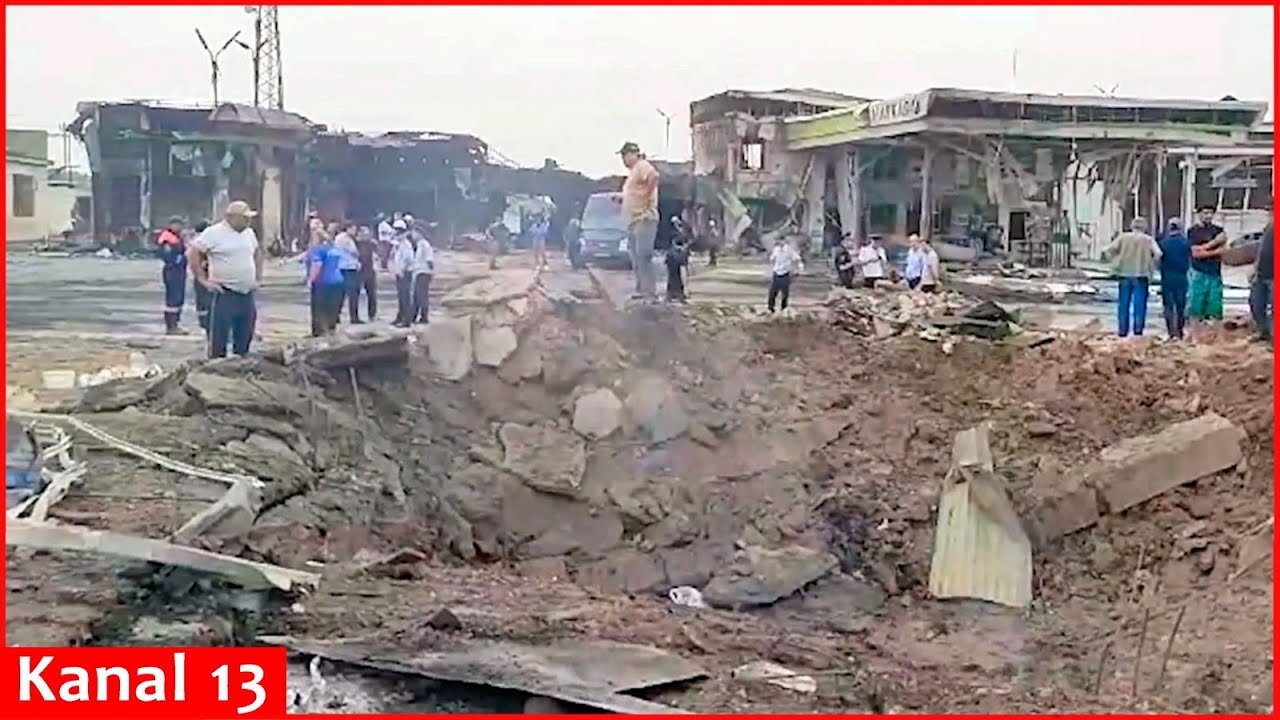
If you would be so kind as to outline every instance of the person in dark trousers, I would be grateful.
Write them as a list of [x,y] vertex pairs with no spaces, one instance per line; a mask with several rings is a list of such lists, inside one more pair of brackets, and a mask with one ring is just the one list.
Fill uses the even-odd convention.
[[412,295],[414,248],[413,240],[403,220],[396,220],[394,224],[396,235],[389,267],[395,279],[397,295],[397,315],[392,324],[396,327],[408,327],[411,323],[413,310]]
[[185,221],[175,216],[159,234],[157,240],[157,251],[162,263],[162,279],[164,290],[164,308],[163,313],[166,335],[184,335],[189,333],[180,326],[181,315],[185,300],[188,265],[185,240],[183,236]]
[[788,310],[790,289],[793,275],[802,272],[802,259],[799,253],[789,241],[781,240],[772,248],[769,256],[770,272],[770,283],[767,299],[767,306],[770,313],[774,313],[780,303],[780,307],[784,312]]
[[[367,227],[360,227],[356,235],[356,243],[360,266],[359,288],[358,286],[355,299],[358,306],[360,290],[364,292],[366,301],[367,319],[372,322],[376,320],[377,312],[377,257],[378,247],[371,229]],[[359,317],[357,307],[352,306],[350,312],[353,320]]]
[[332,250],[338,254],[340,271],[343,277],[343,298],[346,302],[339,304],[337,320],[341,321],[342,305],[346,304],[350,312],[350,323],[361,324],[358,309],[358,304],[362,278],[358,247],[355,240],[356,228],[354,223],[345,221],[340,223],[333,234]]
[[[198,325],[207,337],[209,332],[209,314],[212,298],[212,294],[210,290],[199,282],[197,275],[193,273],[192,284],[197,314]],[[203,233],[209,226],[208,222],[203,220],[196,223],[193,228],[192,240]],[[207,267],[205,271],[207,275]]]
[[585,263],[583,257],[581,221],[575,216],[569,220],[564,229],[562,237],[565,249],[571,268],[576,270],[585,268]]
[[1255,333],[1257,338],[1270,344],[1273,340],[1272,313],[1274,285],[1274,251],[1273,247],[1274,221],[1272,216],[1262,234],[1257,259],[1250,277],[1250,310]]
[[687,302],[684,284],[684,268],[688,263],[688,247],[683,237],[675,237],[666,253],[665,262],[667,270],[666,299],[670,302]]
[[429,320],[429,293],[431,281],[434,273],[434,252],[433,247],[429,239],[425,234],[417,232],[414,239],[414,251],[412,263],[412,279],[413,297],[412,312],[409,320],[415,324],[427,324]]
[[341,268],[342,254],[327,236],[323,236],[308,250],[307,261],[312,337],[319,337],[331,334],[336,328],[340,311],[345,294],[346,282]]
[[1113,267],[1112,272],[1118,279],[1117,332],[1120,337],[1140,336],[1144,333],[1151,278],[1158,266],[1162,251],[1153,237],[1147,232],[1148,224],[1144,217],[1138,216],[1131,219],[1130,230],[1119,234],[1102,253],[1103,257],[1111,259]]
[[210,308],[209,354],[212,359],[226,357],[229,342],[235,355],[244,356],[249,352],[255,332],[257,315],[256,292],[261,283],[264,259],[262,247],[249,223],[257,214],[245,201],[233,201],[227,207],[222,221],[209,227],[194,240],[188,250],[188,261],[199,282],[212,293]]
[[854,270],[855,264],[852,252],[853,241],[850,235],[845,235],[836,250],[834,257],[834,262],[838,283],[842,287],[848,289],[853,288],[855,276]]
[[1159,267],[1163,314],[1168,334],[1171,339],[1183,339],[1186,325],[1186,311],[1189,283],[1188,276],[1191,265],[1191,247],[1178,219],[1169,221],[1167,232],[1163,234],[1159,241],[1161,253]]

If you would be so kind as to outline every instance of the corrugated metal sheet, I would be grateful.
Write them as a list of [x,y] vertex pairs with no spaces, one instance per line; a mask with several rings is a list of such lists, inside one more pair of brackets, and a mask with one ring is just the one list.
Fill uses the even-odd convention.
[[995,476],[989,445],[989,426],[984,424],[957,434],[953,451],[953,465],[946,478],[940,503],[930,575],[930,593],[937,598],[958,597],[980,599],[1014,607],[1025,607],[1031,602],[1032,568],[1031,544],[999,478]]

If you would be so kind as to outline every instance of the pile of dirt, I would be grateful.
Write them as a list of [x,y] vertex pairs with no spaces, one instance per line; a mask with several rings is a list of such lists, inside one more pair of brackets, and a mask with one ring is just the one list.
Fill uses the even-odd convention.
[[[327,567],[328,586],[292,624],[299,634],[378,632],[391,643],[417,637],[423,603],[511,606],[501,620],[467,632],[534,640],[546,633],[590,631],[700,653],[717,666],[764,657],[811,672],[831,670],[857,655],[860,679],[807,699],[753,695],[755,709],[956,708],[951,692],[968,708],[1113,709],[1122,677],[1091,689],[1096,648],[1108,637],[1131,638],[1133,597],[1189,606],[1198,627],[1233,632],[1231,623],[1270,623],[1253,593],[1271,573],[1262,569],[1225,590],[1226,553],[1269,509],[1271,470],[1270,357],[1249,347],[1124,344],[1064,338],[1035,348],[970,339],[946,347],[911,334],[855,337],[813,319],[694,327],[672,308],[639,307],[624,312],[537,284],[518,296],[475,291],[453,303],[467,313],[437,325],[398,354],[333,361],[335,348],[306,346],[263,359],[194,363],[158,380],[112,383],[81,402],[87,420],[192,464],[251,473],[264,481],[263,502],[252,522],[200,538],[209,548],[292,567]],[[1036,605],[1023,617],[931,601],[926,590],[936,500],[956,431],[989,420],[998,470],[1021,503],[1029,500],[1047,473],[1067,471],[1122,438],[1155,431],[1208,410],[1229,418],[1249,433],[1247,467],[1172,492],[1037,551]],[[1170,669],[1171,706],[1242,710],[1263,707],[1237,692],[1266,666],[1270,648],[1236,662],[1237,682],[1208,667],[1217,652],[1195,638]],[[544,605],[585,604],[580,620],[560,629],[511,621],[534,596]],[[683,584],[700,588],[713,606],[691,624],[670,616],[664,592]],[[707,709],[738,692],[718,680],[669,702]],[[393,571],[372,573],[370,560],[408,547]],[[1216,605],[1236,608],[1236,618],[1199,617]],[[1202,543],[1175,542],[1193,519]],[[147,534],[177,529],[152,522]]]

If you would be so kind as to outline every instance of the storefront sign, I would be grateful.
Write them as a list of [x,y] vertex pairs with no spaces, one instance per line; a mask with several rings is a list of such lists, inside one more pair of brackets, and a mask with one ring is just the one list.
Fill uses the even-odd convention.
[[873,102],[868,109],[869,125],[876,126],[897,123],[918,119],[924,116],[927,109],[928,93],[920,93],[887,100]]

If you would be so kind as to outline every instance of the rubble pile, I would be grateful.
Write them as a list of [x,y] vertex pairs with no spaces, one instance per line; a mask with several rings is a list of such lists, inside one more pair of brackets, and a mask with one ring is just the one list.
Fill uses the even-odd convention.
[[824,302],[825,314],[831,324],[854,335],[882,340],[904,334],[914,334],[929,340],[937,340],[946,334],[962,334],[991,339],[1000,339],[1020,332],[1015,316],[991,301],[976,302],[969,296],[952,292],[929,293],[852,290],[838,288],[831,291]]
[[[1138,571],[1184,603],[1226,571],[1239,534],[1258,525],[1257,499],[1271,491],[1269,358],[1248,353],[1205,357],[1203,349],[1065,341],[1013,349],[963,342],[942,360],[921,341],[962,333],[993,338],[1017,332],[1015,318],[998,306],[946,294],[834,291],[818,320],[720,325],[713,336],[666,308],[614,309],[532,277],[471,282],[443,299],[451,315],[413,338],[359,337],[287,347],[260,359],[196,363],[160,377],[116,380],[89,388],[68,412],[136,445],[164,448],[172,459],[261,483],[184,540],[204,550],[323,575],[320,591],[288,625],[295,636],[341,634],[430,647],[462,637],[534,641],[589,635],[708,654],[727,667],[765,660],[814,675],[813,709],[873,706],[860,679],[853,700],[831,689],[829,672],[850,656],[878,658],[879,688],[927,709],[971,693],[1005,668],[1055,677],[1086,671],[1099,634],[1115,633],[1113,606]],[[991,617],[959,618],[932,601],[929,578],[937,509],[958,432],[988,422],[992,481],[1007,489],[1015,512],[1035,539],[1031,610],[1055,610],[1016,630],[1066,660],[1046,668],[1017,653],[991,656],[982,633]],[[93,501],[71,492],[58,508],[86,513]],[[154,533],[179,536],[194,508]],[[714,677],[706,698],[740,697]],[[1199,618],[1213,632],[1230,633],[1231,618]],[[1183,665],[1205,660],[1205,645],[1187,645]],[[935,661],[942,651],[966,657],[966,670]],[[769,695],[753,706],[782,709],[788,702]],[[1043,696],[1025,696],[1024,706],[1043,708]],[[996,693],[1007,700],[1023,691],[1011,685]]]

